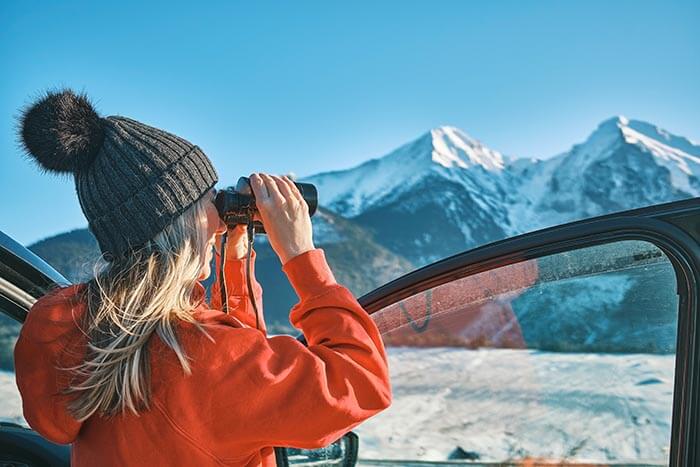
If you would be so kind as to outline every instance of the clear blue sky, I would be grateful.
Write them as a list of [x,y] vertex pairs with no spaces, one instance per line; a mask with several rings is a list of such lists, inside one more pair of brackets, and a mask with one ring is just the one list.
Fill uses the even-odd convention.
[[549,157],[584,139],[601,120],[617,114],[650,121],[680,135],[700,140],[700,2],[634,1],[426,1],[280,2],[189,2],[87,2],[0,1],[0,151],[0,229],[24,244],[87,224],[79,206],[71,179],[42,175],[20,155],[13,130],[18,109],[40,90],[65,85],[88,92],[104,115],[122,114],[175,133],[202,147],[216,165],[223,183],[234,183],[239,175],[257,171],[304,175],[351,166],[386,153],[437,125],[455,125],[494,149],[519,157]]

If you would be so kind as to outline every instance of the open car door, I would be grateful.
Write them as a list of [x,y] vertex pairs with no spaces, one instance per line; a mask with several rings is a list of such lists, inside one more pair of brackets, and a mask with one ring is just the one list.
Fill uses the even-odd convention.
[[15,382],[13,370],[13,354],[15,342],[28,311],[37,299],[56,285],[69,285],[67,280],[41,259],[0,231],[0,390],[3,407],[3,415],[0,419],[0,466],[25,467],[58,467],[70,465],[70,446],[56,444],[48,441],[28,427],[22,416],[21,401]]
[[394,399],[391,407],[358,427],[360,465],[430,465],[472,462],[478,465],[571,465],[700,466],[700,435],[698,428],[700,385],[698,318],[698,276],[700,269],[700,199],[692,199],[571,223],[504,240],[445,259],[404,276],[359,299],[381,329],[388,352]]

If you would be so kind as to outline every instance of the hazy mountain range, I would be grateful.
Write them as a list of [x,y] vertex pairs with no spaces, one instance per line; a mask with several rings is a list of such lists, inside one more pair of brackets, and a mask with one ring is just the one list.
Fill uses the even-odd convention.
[[[351,169],[322,173],[301,179],[317,185],[322,208],[313,219],[316,245],[325,249],[337,279],[360,295],[415,268],[482,244],[536,229],[592,216],[700,195],[700,145],[686,138],[674,135],[649,123],[617,117],[601,123],[584,142],[575,145],[568,151],[544,160],[507,157],[456,128],[447,126],[435,128],[381,158],[373,159]],[[42,240],[28,247],[73,281],[82,281],[89,274],[91,259],[98,255],[97,244],[86,228]],[[279,262],[263,239],[256,240],[258,278],[265,289],[276,291],[266,294],[265,307],[268,320],[283,323],[296,298],[281,272]]]

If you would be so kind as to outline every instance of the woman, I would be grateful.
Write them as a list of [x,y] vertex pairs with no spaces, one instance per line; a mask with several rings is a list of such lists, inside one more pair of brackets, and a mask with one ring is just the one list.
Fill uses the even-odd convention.
[[[101,118],[84,95],[65,90],[46,94],[21,114],[21,139],[28,153],[44,171],[73,174],[80,203],[105,259],[88,282],[54,290],[38,300],[29,312],[15,348],[16,377],[27,422],[44,437],[58,443],[72,443],[72,466],[234,465],[239,466],[275,465],[273,446],[316,448],[326,445],[391,404],[391,395],[385,351],[377,327],[347,289],[336,282],[321,250],[313,246],[308,208],[294,184],[286,178],[254,174],[250,178],[260,216],[282,267],[300,300],[290,313],[290,321],[307,336],[308,348],[290,336],[267,337],[264,326],[257,330],[245,278],[246,241],[244,228],[229,229],[225,262],[225,276],[229,314],[222,312],[217,279],[208,305],[202,281],[209,276],[212,246],[226,230],[213,203],[217,174],[204,152],[184,139],[119,115]],[[254,280],[258,304],[262,289]],[[217,247],[215,262],[221,264]]]

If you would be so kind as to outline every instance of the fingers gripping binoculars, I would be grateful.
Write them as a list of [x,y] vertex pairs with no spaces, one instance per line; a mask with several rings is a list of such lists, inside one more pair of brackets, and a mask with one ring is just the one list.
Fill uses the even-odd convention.
[[[216,193],[214,202],[220,218],[224,221],[229,229],[242,224],[248,226],[248,245],[246,261],[246,280],[249,296],[251,300],[256,320],[256,329],[260,329],[260,318],[251,281],[251,255],[254,237],[255,233],[265,233],[264,225],[253,218],[257,210],[255,197],[248,177],[240,177],[235,187],[228,187]],[[294,182],[309,208],[309,214],[312,215],[316,212],[318,204],[318,197],[316,187],[311,184]],[[219,279],[223,311],[228,314],[228,294],[226,287],[224,261],[221,261],[220,266]],[[225,258],[226,244],[226,232],[223,237],[222,247],[222,257]]]
[[[228,187],[217,192],[215,199],[215,205],[220,217],[230,229],[240,224],[249,225],[252,221],[255,229],[255,233],[265,233],[264,226],[260,221],[253,221],[253,217],[257,209],[255,202],[255,197],[248,177],[240,177],[235,187]],[[316,187],[312,184],[295,182],[295,184],[309,208],[310,217],[314,215],[317,209],[318,203],[318,195]]]

